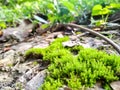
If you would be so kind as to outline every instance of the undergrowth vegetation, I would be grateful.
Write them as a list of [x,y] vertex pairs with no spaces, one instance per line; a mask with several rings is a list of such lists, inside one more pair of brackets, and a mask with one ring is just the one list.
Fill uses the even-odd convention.
[[109,5],[111,3],[120,3],[119,0],[92,0],[88,2],[88,0],[0,0],[0,27],[2,28],[6,28],[8,26],[15,26],[15,23],[19,21],[21,20],[19,19],[31,19],[32,22],[33,20],[33,15],[40,13],[43,15],[46,15],[48,18],[48,22],[49,20],[52,24],[57,22],[61,23],[70,22],[76,19],[76,16],[79,22],[81,22],[82,19],[80,19],[82,15],[83,16],[85,17],[83,18],[87,18],[86,13],[90,13],[92,10],[93,6],[97,5],[98,4],[104,6]]
[[[94,20],[92,17],[91,21],[93,25],[94,22],[96,26],[98,26],[106,24],[108,19],[108,16],[116,11],[120,9],[120,4],[115,3],[117,4],[113,3],[112,3],[109,5],[103,6],[99,4],[94,6],[92,9],[92,16],[99,16],[97,15],[101,16],[101,19],[98,20]],[[92,21],[92,19],[93,19],[93,20]]]
[[[102,84],[106,90],[110,90],[109,83],[116,80],[120,80],[120,56],[108,54],[105,52],[96,50],[96,49],[87,48],[87,49],[81,46],[67,47],[62,46],[62,42],[69,40],[68,36],[63,38],[59,38],[54,41],[46,48],[31,48],[30,50],[26,51],[25,55],[26,59],[30,58],[41,59],[44,61],[50,61],[50,63],[47,69],[47,76],[43,84],[39,89],[46,90],[57,90],[65,85],[69,87],[73,90],[79,90],[83,88],[84,87],[91,87],[95,85],[98,81],[102,83]],[[0,30],[8,27],[9,26],[16,26],[17,21],[18,22],[22,20],[20,19],[28,19],[32,22],[37,22],[34,16],[39,14],[43,15],[47,17],[46,19],[42,17],[39,16],[39,21],[42,19],[47,21],[50,23],[42,25],[44,26],[44,27],[55,24],[60,23],[69,23],[73,21],[78,21],[79,24],[82,21],[87,18],[87,14],[90,14],[91,23],[96,25],[98,26],[104,23],[106,23],[109,15],[120,9],[120,1],[118,0],[88,0],[76,0],[0,0]],[[95,16],[99,16],[100,15],[101,16],[100,20],[96,21],[92,18]]]
[[[81,47],[83,46],[76,46],[69,48],[71,47],[64,47],[62,46],[62,42],[69,40],[68,36],[63,38],[59,38],[52,42],[48,47],[43,49],[39,48],[33,48],[27,51],[26,52],[25,56],[28,58],[40,58],[43,60],[47,60],[51,62],[47,70],[48,71],[47,76],[42,86],[42,87],[39,88],[39,90],[57,90],[61,87],[65,85],[71,88],[73,89],[71,90],[81,90],[83,86],[84,87],[90,87],[94,86],[96,82],[100,81],[106,90],[110,90],[109,86],[108,88],[110,82],[117,80],[119,80],[120,74],[120,56],[108,54],[106,52],[95,50],[97,49],[85,48]],[[31,56],[33,57],[28,57]]]

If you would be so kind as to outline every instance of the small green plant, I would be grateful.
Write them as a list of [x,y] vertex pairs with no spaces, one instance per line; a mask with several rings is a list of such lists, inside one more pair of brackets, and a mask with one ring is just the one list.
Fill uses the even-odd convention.
[[109,84],[105,84],[104,86],[105,90],[112,90],[112,89]]
[[99,4],[94,6],[92,9],[92,17],[94,16],[98,16],[98,15],[102,16],[102,19],[98,20],[93,20],[93,18],[91,20],[93,24],[94,22],[96,26],[98,26],[106,24],[108,19],[108,16],[114,12],[115,10],[120,9],[120,4],[114,3],[109,4],[111,5],[106,5],[104,8],[103,6]]
[[2,29],[6,28],[6,23],[4,22],[0,22],[0,29]]
[[[64,85],[65,85],[73,89],[74,90],[79,90],[84,87],[91,87],[98,81],[102,81],[103,86],[105,86],[105,88],[109,88],[107,84],[113,81],[118,80],[120,79],[119,77],[120,75],[120,56],[114,55],[109,55],[105,52],[94,49],[88,48],[86,49],[80,46],[75,46],[70,48],[62,46],[62,42],[68,40],[68,37],[63,37],[65,38],[59,38],[57,39],[46,48],[45,49],[41,49],[35,48],[37,49],[31,49],[26,52],[27,58],[32,52],[33,57],[35,56],[36,59],[36,54],[41,56],[41,51],[45,53],[42,53],[43,58],[41,59],[45,60],[49,60],[51,62],[47,70],[48,70],[48,74],[42,86],[42,87],[39,88],[39,90],[57,90]],[[76,52],[78,53],[73,53]],[[37,58],[39,58],[38,56]],[[37,53],[38,52],[40,53]],[[107,85],[104,85],[105,84]]]

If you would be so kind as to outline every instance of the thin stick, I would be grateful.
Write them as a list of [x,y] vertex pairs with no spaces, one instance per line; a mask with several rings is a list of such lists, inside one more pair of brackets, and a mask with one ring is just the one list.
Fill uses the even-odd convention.
[[2,59],[4,59],[4,43],[2,43],[2,51],[3,55],[2,53]]
[[101,38],[110,44],[115,48],[113,49],[117,49],[116,50],[120,55],[120,47],[114,42],[110,39],[99,33],[91,29],[84,27],[83,26],[70,23],[68,24],[63,24],[65,25],[73,27],[79,28],[91,33],[92,34],[97,36]]
[[113,23],[120,20],[120,18],[118,18],[109,22]]

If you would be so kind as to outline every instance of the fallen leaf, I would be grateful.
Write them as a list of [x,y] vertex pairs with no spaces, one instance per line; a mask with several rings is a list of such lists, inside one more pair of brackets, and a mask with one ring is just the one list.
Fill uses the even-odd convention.
[[12,48],[8,47],[6,47],[2,50],[5,52],[10,50]]
[[0,37],[3,36],[3,32],[4,31],[0,30]]

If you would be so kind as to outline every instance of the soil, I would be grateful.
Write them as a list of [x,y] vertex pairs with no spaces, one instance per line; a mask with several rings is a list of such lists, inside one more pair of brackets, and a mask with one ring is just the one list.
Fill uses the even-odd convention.
[[[74,45],[81,45],[86,48],[95,48],[101,50],[103,50],[110,54],[118,54],[116,50],[108,43],[102,39],[88,32],[86,32],[77,28],[71,29],[73,28],[67,27],[66,29],[60,28],[51,32],[49,31],[47,31],[43,33],[42,34],[36,31],[32,32],[34,27],[31,23],[27,24],[23,21],[19,27],[13,28],[8,28],[6,29],[2,32],[0,32],[0,90],[37,90],[43,82],[46,75],[46,71],[45,71],[48,66],[49,62],[43,62],[42,60],[38,59],[26,60],[24,56],[26,50],[31,49],[29,48],[37,47],[44,48],[48,46],[53,40],[59,37],[63,37],[66,35],[70,37],[70,41],[65,43],[67,44],[66,45],[70,46],[70,47]],[[116,17],[114,19],[112,15],[110,21],[116,21],[113,23],[108,23],[109,25],[105,26],[107,27],[102,30],[98,31],[95,32],[98,32],[104,35],[109,38],[113,41],[120,46],[120,20],[115,20],[119,18],[118,16]],[[111,86],[114,90],[120,90],[120,81],[116,82],[118,83],[111,83]],[[95,86],[96,87],[91,90],[104,90],[96,84]],[[72,90],[70,89],[64,89],[68,87],[63,87],[63,89],[61,90]],[[38,30],[42,30],[39,28],[35,29]],[[117,88],[118,89],[114,89],[116,86]],[[100,27],[96,27],[99,28],[100,30]]]

